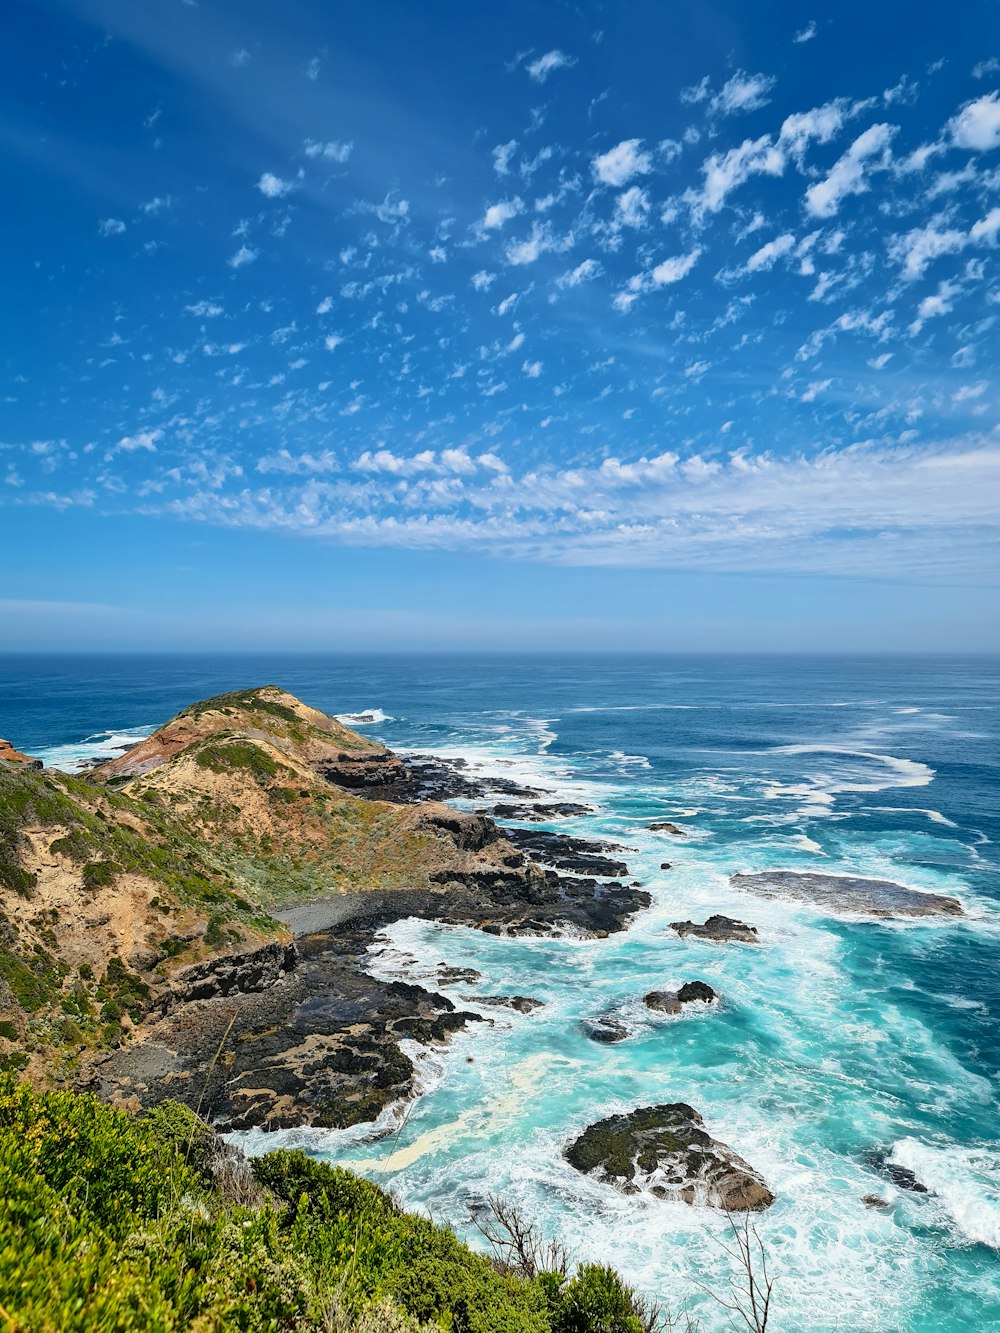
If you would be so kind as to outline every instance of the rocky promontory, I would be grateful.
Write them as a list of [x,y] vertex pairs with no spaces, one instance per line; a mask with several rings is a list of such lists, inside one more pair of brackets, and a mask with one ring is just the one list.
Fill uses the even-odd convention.
[[673,1103],[638,1109],[630,1113],[610,1116],[590,1126],[563,1153],[575,1170],[601,1178],[627,1194],[647,1192],[659,1198],[739,1212],[765,1210],[775,1199],[760,1175],[732,1149],[708,1135],[701,1115],[687,1103]]
[[[43,1083],[55,1077],[143,1106],[169,1095],[189,1102],[226,1124],[344,1124],[374,1118],[386,1104],[414,1092],[414,1069],[399,1042],[443,1040],[464,1023],[483,1020],[430,989],[375,980],[366,973],[368,947],[380,930],[413,915],[498,933],[574,933],[603,936],[620,929],[651,900],[643,890],[616,882],[628,869],[592,843],[545,844],[544,866],[485,814],[458,810],[443,800],[461,780],[461,763],[428,762],[427,772],[413,771],[396,755],[274,686],[227,693],[191,706],[123,755],[81,777],[36,770],[18,759],[0,763],[0,929],[6,962],[0,974],[0,1058]],[[522,799],[535,793],[499,778],[492,788]],[[440,975],[438,985],[469,984],[473,976]]]

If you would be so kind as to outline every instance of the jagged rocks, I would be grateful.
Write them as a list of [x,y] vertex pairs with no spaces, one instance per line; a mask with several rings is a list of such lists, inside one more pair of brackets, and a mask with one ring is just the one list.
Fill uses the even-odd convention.
[[703,1127],[703,1117],[688,1104],[676,1103],[638,1109],[628,1114],[613,1115],[588,1127],[564,1152],[567,1161],[578,1171],[599,1177],[628,1195],[643,1190],[659,1198],[724,1209],[731,1212],[756,1211],[768,1208],[775,1198],[759,1174],[728,1146],[712,1138]]
[[881,1149],[873,1149],[862,1155],[863,1162],[899,1188],[909,1192],[923,1194],[928,1193],[927,1187],[922,1184],[913,1171],[894,1162],[888,1151]]
[[760,943],[756,927],[719,914],[710,917],[703,923],[688,921],[670,923],[670,928],[683,938],[689,936],[716,942],[735,942]]
[[765,897],[795,900],[826,908],[835,912],[858,913],[876,918],[919,917],[938,915],[963,915],[963,907],[957,898],[915,890],[891,881],[849,876],[791,871],[767,871],[755,873],[738,873],[731,876],[733,888],[750,891]]
[[219,956],[183,969],[174,976],[166,1007],[179,1003],[263,991],[274,985],[296,966],[297,950],[294,943],[283,943],[278,941],[246,953]]
[[650,1008],[660,1013],[676,1014],[681,1012],[685,1004],[697,1001],[709,1003],[717,999],[716,991],[706,983],[699,981],[685,983],[677,992],[665,991],[653,991],[644,996],[644,1003]]
[[607,852],[624,850],[616,845],[545,831],[514,829],[505,829],[504,834],[509,841],[539,861],[558,870],[574,874],[612,878],[619,878],[629,875],[627,863],[607,856]]
[[545,804],[541,803],[525,804],[515,804],[503,803],[493,806],[491,813],[496,818],[519,820],[526,822],[544,822],[557,818],[567,818],[594,814],[594,808],[585,805],[570,803]]
[[683,837],[688,836],[688,830],[668,821],[660,821],[649,824],[647,827],[649,831],[660,832],[664,832],[674,836]]

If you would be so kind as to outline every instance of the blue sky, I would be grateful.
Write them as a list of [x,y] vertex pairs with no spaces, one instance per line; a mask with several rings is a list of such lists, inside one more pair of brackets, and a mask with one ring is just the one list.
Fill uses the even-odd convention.
[[0,613],[8,646],[996,649],[999,645],[1000,6],[993,0],[949,6],[877,3],[362,4],[201,0],[12,0],[0,59],[0,151],[4,155]]

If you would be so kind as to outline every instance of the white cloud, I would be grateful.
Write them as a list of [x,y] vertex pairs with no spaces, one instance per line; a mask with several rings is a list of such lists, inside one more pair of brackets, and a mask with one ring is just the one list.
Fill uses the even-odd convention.
[[673,284],[687,276],[698,260],[701,254],[700,248],[696,248],[690,253],[669,258],[656,265],[651,271],[650,276],[653,285],[657,287]]
[[806,209],[811,215],[824,218],[834,216],[845,197],[862,193],[868,189],[866,172],[889,166],[891,141],[898,128],[888,124],[880,123],[872,126],[858,137],[836,163],[827,177],[808,188],[805,197]]
[[689,204],[695,221],[701,221],[706,213],[716,213],[723,207],[729,194],[740,186],[753,175],[760,174],[779,176],[783,173],[786,163],[785,154],[773,144],[769,136],[763,136],[755,140],[747,140],[741,145],[723,154],[713,154],[701,165],[705,183],[699,191],[687,190],[683,199]]
[[994,207],[987,215],[972,226],[969,234],[972,243],[996,245],[1000,230],[1000,207]]
[[284,180],[269,172],[264,172],[257,183],[258,190],[268,198],[280,198],[288,194],[293,188],[292,182]]
[[911,323],[909,331],[913,335],[919,333],[927,320],[949,314],[953,310],[955,297],[961,292],[960,284],[948,280],[940,282],[936,292],[924,298],[918,305],[917,318]]
[[527,73],[535,82],[543,83],[551,73],[559,69],[571,67],[576,64],[576,59],[557,49],[553,49],[526,66]]
[[911,281],[922,277],[929,264],[940,256],[957,253],[962,250],[967,240],[965,233],[953,228],[938,228],[934,221],[924,227],[914,229],[902,236],[893,238],[889,246],[890,255],[902,264],[902,271],[904,278]]
[[810,21],[805,27],[797,32],[793,38],[794,43],[801,44],[814,39],[817,34],[817,25],[815,21]]
[[962,109],[949,123],[948,127],[953,144],[957,147],[979,151],[986,151],[1000,146],[1000,105],[999,94],[995,91],[965,105]]
[[723,86],[719,93],[712,97],[709,103],[709,111],[714,114],[725,115],[756,110],[766,105],[770,100],[768,96],[776,81],[773,77],[760,74],[750,75],[743,71],[738,71]]
[[126,225],[122,220],[113,218],[108,218],[100,221],[98,225],[98,229],[100,234],[105,237],[109,236],[122,234],[126,229]]
[[605,153],[594,157],[592,167],[595,178],[602,183],[614,187],[622,186],[635,176],[648,173],[652,168],[651,154],[641,150],[642,139],[630,139],[622,141]]
[[707,74],[696,84],[683,88],[679,95],[681,102],[688,105],[698,104],[708,99],[710,95],[710,81]]
[[650,201],[647,192],[639,186],[633,186],[617,197],[614,218],[614,226],[640,229],[646,225],[650,209]]
[[778,259],[789,254],[795,248],[796,238],[792,233],[786,233],[763,245],[748,259],[745,267],[747,271],[754,272],[765,270],[770,270]]
[[1000,61],[995,57],[991,57],[977,63],[971,71],[974,78],[979,79],[984,77],[992,73],[1000,71]]
[[475,290],[480,291],[488,290],[491,285],[495,282],[497,275],[484,270],[480,270],[472,276],[471,283]]
[[801,402],[812,402],[831,385],[832,379],[828,378],[822,380],[814,381],[810,383],[800,396]]
[[542,369],[542,365],[541,361],[535,361],[533,362],[525,361],[522,366],[522,371],[528,378],[537,378],[541,375]]
[[602,271],[601,265],[593,259],[585,259],[573,269],[566,272],[556,279],[557,286],[564,288],[577,286],[598,276]]
[[331,334],[324,337],[324,345],[327,351],[333,351],[346,340],[343,335]]
[[205,300],[200,301],[186,306],[184,308],[186,312],[201,318],[212,318],[223,314],[223,308],[221,305]]
[[512,157],[517,147],[517,141],[512,139],[506,143],[495,146],[492,153],[494,169],[499,176],[508,174]]
[[852,104],[846,99],[836,99],[804,113],[793,113],[784,120],[779,135],[779,144],[800,164],[805,151],[811,142],[826,144],[837,134],[847,119],[859,109],[857,104]]
[[242,245],[239,250],[232,255],[228,261],[229,266],[238,269],[250,264],[254,262],[259,256],[259,251],[254,248]]
[[305,139],[304,144],[304,151],[307,157],[314,159],[318,158],[339,163],[343,163],[347,161],[353,149],[353,142],[330,141],[326,142],[310,139]]
[[119,440],[115,448],[122,451],[129,452],[140,450],[155,452],[156,444],[163,436],[163,431],[159,429],[154,429],[138,432],[131,436],[126,436]]
[[500,201],[487,207],[484,215],[479,224],[480,230],[495,230],[501,228],[524,211],[523,201],[519,198]]
[[509,243],[506,249],[506,257],[509,264],[517,266],[535,262],[541,254],[550,251],[560,252],[568,249],[572,241],[572,237],[564,238],[556,237],[549,223],[540,223],[536,221],[532,223],[531,233],[529,237],[520,241]]
[[325,296],[318,304],[316,308],[316,313],[322,315],[330,312],[333,307],[333,302],[331,297]]

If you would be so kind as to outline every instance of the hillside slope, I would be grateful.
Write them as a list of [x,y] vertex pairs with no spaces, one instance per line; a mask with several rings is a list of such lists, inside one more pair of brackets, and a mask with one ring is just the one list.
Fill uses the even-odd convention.
[[522,901],[545,883],[543,873],[501,837],[492,821],[433,803],[403,805],[369,799],[359,791],[363,781],[379,790],[406,773],[396,756],[274,687],[230,693],[192,706],[121,758],[82,778],[33,768],[24,758],[0,762],[0,1061],[44,1077],[70,1073],[96,1049],[119,1046],[142,1019],[194,995],[258,990],[276,981],[293,961],[289,932],[268,911],[303,894],[323,897],[370,892],[429,893],[444,904],[450,892],[472,885],[481,900],[487,887],[501,885]]

